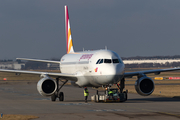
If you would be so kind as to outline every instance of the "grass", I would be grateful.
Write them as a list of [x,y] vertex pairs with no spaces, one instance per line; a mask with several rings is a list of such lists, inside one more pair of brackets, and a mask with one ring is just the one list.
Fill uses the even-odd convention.
[[[180,97],[180,85],[156,85],[153,93],[152,94],[152,95],[166,97]],[[126,86],[125,89],[127,89],[129,93],[137,93],[134,86]]]
[[39,118],[39,117],[31,115],[13,115],[7,114],[6,116],[6,114],[2,116],[4,117],[0,119],[3,120],[29,120]]

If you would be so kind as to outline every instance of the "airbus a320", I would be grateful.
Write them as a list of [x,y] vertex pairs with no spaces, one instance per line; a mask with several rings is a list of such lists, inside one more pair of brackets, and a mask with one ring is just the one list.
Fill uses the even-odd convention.
[[[96,87],[109,86],[112,84],[116,84],[120,81],[120,86],[118,86],[121,92],[122,92],[125,86],[125,78],[128,77],[137,76],[138,78],[135,84],[135,88],[138,94],[145,96],[147,96],[154,92],[154,83],[152,79],[146,76],[146,74],[152,73],[159,74],[162,72],[173,71],[180,70],[180,68],[176,68],[162,69],[142,71],[132,72],[125,72],[125,66],[122,60],[119,55],[115,52],[107,49],[101,50],[86,51],[76,52],[74,51],[71,33],[69,17],[68,12],[68,8],[69,7],[65,6],[65,26],[66,30],[64,31],[66,32],[67,54],[63,55],[60,61],[53,61],[36,59],[20,58],[16,58],[19,59],[24,60],[44,62],[51,63],[56,63],[60,65],[60,69],[61,73],[53,73],[33,71],[13,70],[0,69],[1,72],[12,72],[20,74],[37,74],[41,76],[42,77],[37,84],[37,89],[39,93],[43,96],[47,96],[45,97],[51,96],[51,101],[55,101],[58,97],[60,101],[64,101],[64,95],[62,91],[61,93],[61,89],[67,81],[71,81],[71,84],[75,86],[84,87]],[[59,85],[59,81],[63,79],[64,80],[65,80],[61,86]],[[54,77],[57,79],[52,79],[52,77]]]

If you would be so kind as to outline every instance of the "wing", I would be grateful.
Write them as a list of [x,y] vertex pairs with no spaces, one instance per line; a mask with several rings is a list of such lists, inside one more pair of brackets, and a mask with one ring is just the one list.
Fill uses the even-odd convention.
[[60,61],[55,61],[45,60],[35,59],[23,58],[15,58],[18,60],[24,60],[31,61],[42,62],[51,63],[55,63],[60,64]]
[[175,71],[180,70],[180,66],[179,68],[175,68],[163,69],[150,70],[144,71],[130,72],[124,73],[124,77],[129,77],[136,76],[140,76],[144,74],[148,74],[153,73],[157,75],[161,73],[162,72]]
[[69,80],[73,81],[77,81],[77,79],[76,74],[61,73],[57,73],[45,72],[31,71],[16,70],[12,70],[0,69],[0,72],[7,72],[21,74],[21,73],[26,74],[34,74],[42,76],[47,76],[54,77],[58,78],[56,77]]

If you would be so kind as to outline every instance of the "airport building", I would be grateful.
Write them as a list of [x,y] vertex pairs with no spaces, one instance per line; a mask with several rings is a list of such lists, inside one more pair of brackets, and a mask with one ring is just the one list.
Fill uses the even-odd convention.
[[168,63],[179,62],[180,62],[180,59],[150,59],[152,60],[148,59],[150,60],[146,59],[138,60],[133,59],[131,60],[123,60],[124,64],[137,64],[148,63],[152,63],[156,64],[154,63],[164,64],[168,62]]
[[12,61],[7,61],[9,62],[0,62],[0,69],[18,69],[19,70],[24,68],[25,67],[25,63],[20,63]]
[[47,63],[47,68],[51,70],[59,70],[60,69],[59,64],[51,63]]
[[[5,61],[0,61],[0,69],[18,69],[16,70],[24,69],[33,69],[34,65],[38,67],[34,69],[44,69],[55,70],[59,70],[59,64],[49,63],[41,65],[38,61],[37,63],[39,64],[35,64],[33,63],[29,65],[29,64],[26,64],[29,62],[21,62],[13,61],[9,61],[3,62]],[[126,67],[130,66],[128,67],[136,67],[138,66],[133,66],[131,65],[136,64],[138,65],[146,63],[149,64],[153,64],[153,65],[157,64],[157,63],[162,65],[162,64],[166,65],[167,63],[171,64],[172,63],[179,63],[178,67],[180,64],[180,59],[138,59],[140,60],[136,59],[129,59],[127,60],[123,60],[124,64],[129,65],[127,66]],[[146,65],[142,66],[145,67],[145,66]],[[29,68],[28,66],[29,66],[31,67]]]

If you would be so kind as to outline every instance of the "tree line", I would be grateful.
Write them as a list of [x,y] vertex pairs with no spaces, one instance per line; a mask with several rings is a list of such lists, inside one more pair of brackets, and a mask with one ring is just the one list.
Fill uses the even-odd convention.
[[180,55],[175,55],[173,56],[142,56],[128,57],[122,57],[122,60],[138,60],[151,59],[180,59]]
[[134,64],[125,64],[126,68],[167,68],[180,67],[180,62],[171,62],[173,63],[166,62],[165,64],[157,63],[148,63]]
[[[138,63],[132,64],[125,64],[126,68],[152,68],[155,67],[153,68],[161,67],[159,68],[168,67],[180,67],[180,62],[175,62],[171,63],[167,62],[165,64],[159,63],[146,63],[136,64]],[[150,56],[146,57],[144,56],[128,57],[122,57],[123,60],[135,60],[150,59],[180,59],[180,55],[176,55],[174,56]],[[23,62],[24,63],[25,63],[25,67],[24,65],[23,69],[27,70],[31,69],[35,70],[36,69],[53,69],[49,67],[48,67],[47,63],[39,62],[27,61],[27,62]],[[9,59],[5,60],[0,60],[0,62],[13,62],[13,60]],[[16,60],[16,62],[21,63],[23,63],[21,62],[23,61],[19,60]],[[54,59],[56,58],[50,60],[58,61],[61,59]],[[52,68],[55,69],[59,69],[59,65],[57,68]]]

